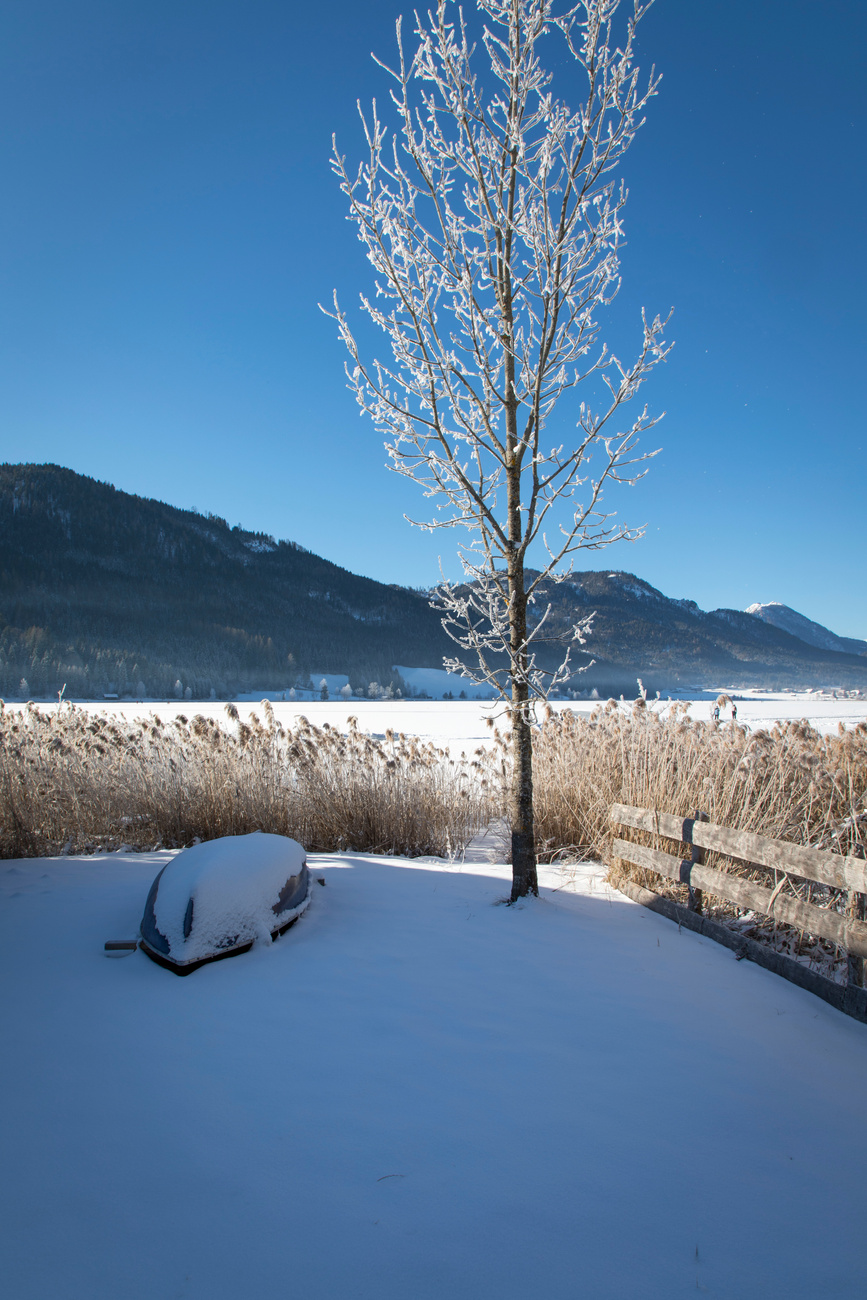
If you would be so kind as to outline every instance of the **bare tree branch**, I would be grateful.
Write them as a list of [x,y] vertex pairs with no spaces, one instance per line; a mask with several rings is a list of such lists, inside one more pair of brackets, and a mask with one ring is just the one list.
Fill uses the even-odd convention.
[[[536,888],[532,825],[531,707],[574,673],[569,651],[588,637],[593,616],[574,625],[566,654],[555,668],[538,660],[551,606],[537,618],[531,606],[548,582],[562,581],[576,552],[638,537],[642,531],[617,522],[603,503],[608,484],[637,482],[654,451],[639,452],[637,440],[658,422],[645,409],[625,424],[622,412],[670,349],[663,336],[668,319],[642,317],[642,341],[635,361],[625,365],[600,342],[600,314],[620,288],[619,253],[627,192],[615,174],[660,83],[654,69],[643,86],[634,59],[635,29],[653,0],[625,0],[627,13],[617,26],[621,0],[588,0],[558,8],[554,0],[475,0],[480,23],[474,39],[469,18],[448,0],[437,0],[435,13],[415,17],[416,50],[409,58],[397,23],[397,66],[386,66],[398,129],[391,138],[374,102],[361,117],[368,155],[353,175],[335,146],[331,161],[374,274],[375,297],[361,297],[361,309],[389,340],[390,359],[365,362],[335,294],[333,315],[349,353],[346,375],[358,402],[385,438],[392,469],[417,482],[437,506],[432,518],[415,521],[423,528],[464,527],[472,539],[459,547],[465,582],[441,582],[434,597],[445,627],[467,658],[448,660],[448,666],[495,688],[510,706],[514,771],[511,795],[513,897]],[[541,55],[558,42],[570,61],[569,83],[578,92],[576,109],[558,97]],[[588,396],[576,405],[571,435],[563,427],[557,405],[581,386]],[[539,570],[526,568],[530,547],[545,551]]]

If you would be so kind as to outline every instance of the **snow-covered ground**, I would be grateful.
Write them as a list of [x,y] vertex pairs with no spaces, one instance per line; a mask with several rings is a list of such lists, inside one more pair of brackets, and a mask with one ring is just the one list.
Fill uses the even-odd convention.
[[3,1117],[0,1228],[3,1290],[12,1300],[81,1300],[295,1296],[321,1300],[675,1300],[700,1293],[737,1300],[862,1297],[867,1030],[799,989],[610,892],[590,867],[562,880],[549,870],[541,900],[504,908],[506,868],[350,856],[311,857],[314,896],[307,914],[281,940],[180,979],[136,952],[110,960],[103,940],[135,936],[150,882],[169,855],[161,853],[0,863],[0,1103]]

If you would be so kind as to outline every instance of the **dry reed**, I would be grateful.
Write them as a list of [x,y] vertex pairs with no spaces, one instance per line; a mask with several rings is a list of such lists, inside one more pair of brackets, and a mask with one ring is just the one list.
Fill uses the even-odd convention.
[[315,852],[348,849],[413,856],[456,853],[492,816],[492,787],[479,757],[455,759],[432,745],[388,731],[382,742],[360,732],[353,718],[345,736],[326,725],[318,729],[302,717],[293,731],[280,726],[266,700],[261,715],[242,721],[233,705],[227,705],[227,726],[200,715],[164,724],[158,716],[132,721],[106,718],[68,705],[47,713],[31,705],[19,712],[0,708],[0,854],[6,858],[129,846],[133,848],[171,847],[220,836],[260,830],[290,835]]
[[[494,734],[494,747],[457,760],[434,745],[388,731],[383,741],[362,733],[352,718],[347,734],[300,719],[294,731],[280,726],[268,702],[245,723],[230,704],[226,725],[200,715],[165,724],[156,716],[127,722],[66,705],[55,711],[0,709],[0,854],[9,857],[116,846],[154,847],[261,829],[292,835],[313,850],[351,849],[412,855],[456,853],[482,826],[502,816],[502,782],[507,773],[509,735]],[[588,716],[550,711],[534,737],[535,810],[539,857],[544,861],[610,858],[610,807],[616,801],[688,816],[700,809],[714,822],[798,843],[863,854],[867,832],[867,725],[824,737],[802,721],[753,732],[743,726],[692,721],[678,704],[661,716],[639,699],[631,708],[610,701]]]
[[[549,713],[536,738],[534,751],[536,823],[541,858],[549,860],[601,859],[609,864],[609,878],[615,886],[626,879],[685,902],[685,887],[611,857],[610,805],[621,803],[688,817],[702,811],[715,823],[789,842],[864,857],[867,844],[867,723],[824,737],[804,721],[777,724],[770,730],[752,731],[736,724],[693,721],[679,704],[661,716],[640,699],[630,708],[610,701],[588,717]],[[840,974],[846,955],[813,936],[806,936],[715,899],[705,900],[709,914],[795,955],[807,955],[830,973]],[[851,904],[844,893],[790,878],[780,883],[775,873],[710,855],[707,862],[763,883],[777,885],[808,902],[843,911]],[[625,836],[674,852],[671,843],[631,831]]]
[[588,716],[549,712],[535,739],[534,760],[537,835],[543,858],[606,858],[611,838],[610,807],[617,802],[688,816],[701,809],[716,823],[802,844],[848,852],[863,852],[867,822],[867,724],[824,737],[804,721],[777,724],[770,730],[752,731],[743,726],[691,720],[682,704],[661,715],[639,700],[626,709],[612,700]]

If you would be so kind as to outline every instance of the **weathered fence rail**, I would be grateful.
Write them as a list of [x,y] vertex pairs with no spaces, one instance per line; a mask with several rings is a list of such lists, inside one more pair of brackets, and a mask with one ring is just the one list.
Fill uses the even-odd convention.
[[[748,832],[732,830],[710,822],[701,814],[685,819],[657,811],[616,804],[611,809],[611,825],[646,832],[652,836],[690,846],[690,858],[618,837],[613,840],[612,855],[624,862],[656,873],[689,889],[688,907],[627,880],[619,886],[628,896],[688,928],[700,932],[812,992],[856,1018],[867,1023],[867,989],[863,988],[867,945],[867,924],[864,920],[867,889],[867,862],[861,859],[802,846],[793,845]],[[848,984],[842,985],[786,955],[761,944],[702,914],[705,893],[834,943],[848,954]],[[775,871],[774,888],[706,864],[703,854],[708,850],[751,867]],[[816,904],[782,891],[792,879],[816,883],[836,892],[835,902],[845,895],[845,910]]]

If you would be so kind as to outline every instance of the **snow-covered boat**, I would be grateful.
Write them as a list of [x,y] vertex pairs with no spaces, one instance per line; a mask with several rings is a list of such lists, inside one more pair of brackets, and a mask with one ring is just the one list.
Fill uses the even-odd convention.
[[246,835],[220,838],[190,847],[171,860],[156,877],[148,895],[140,928],[142,949],[155,961],[178,974],[187,974],[206,963],[249,950],[255,942],[269,943],[287,929],[303,913],[309,902],[309,875],[303,846],[285,836],[257,832]]

